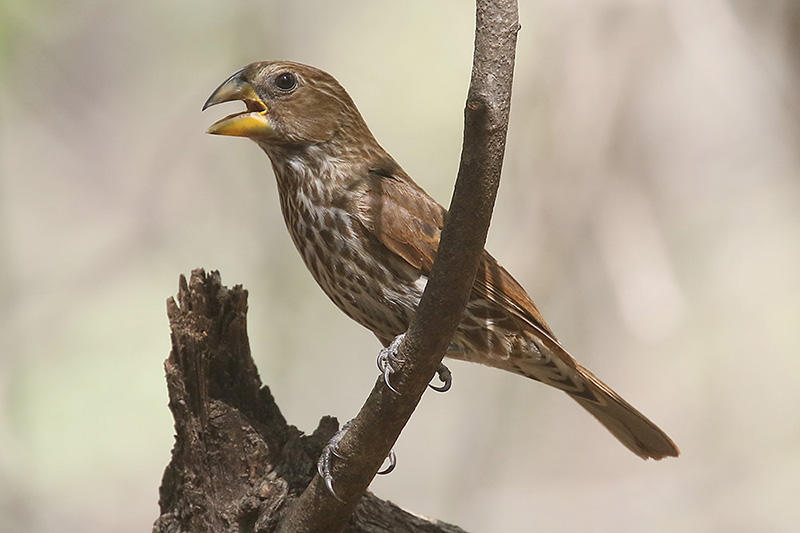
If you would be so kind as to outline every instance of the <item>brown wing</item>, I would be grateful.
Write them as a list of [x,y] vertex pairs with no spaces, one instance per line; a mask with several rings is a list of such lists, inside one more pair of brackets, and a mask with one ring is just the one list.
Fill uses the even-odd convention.
[[[363,181],[358,210],[361,221],[387,248],[424,273],[430,273],[437,251],[447,211],[427,194],[397,166],[390,171],[380,170],[371,171],[367,180]],[[524,289],[488,252],[484,251],[473,287],[476,296],[494,302],[506,311],[547,336],[555,338],[538,310]]]
[[361,223],[390,250],[414,267],[426,273],[430,272],[435,256],[446,211],[399,169],[392,173],[381,171],[371,171],[359,188],[357,210]]

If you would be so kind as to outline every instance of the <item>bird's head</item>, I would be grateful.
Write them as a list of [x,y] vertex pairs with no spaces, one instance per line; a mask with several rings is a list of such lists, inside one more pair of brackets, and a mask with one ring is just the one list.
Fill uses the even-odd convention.
[[207,132],[211,134],[248,137],[265,147],[293,146],[300,147],[330,142],[336,139],[346,141],[350,138],[373,138],[349,95],[333,77],[323,71],[310,66],[288,61],[264,61],[250,64],[232,75],[216,89],[203,106],[204,110],[213,105],[236,100],[242,101],[247,106],[245,111],[227,116],[211,125]]

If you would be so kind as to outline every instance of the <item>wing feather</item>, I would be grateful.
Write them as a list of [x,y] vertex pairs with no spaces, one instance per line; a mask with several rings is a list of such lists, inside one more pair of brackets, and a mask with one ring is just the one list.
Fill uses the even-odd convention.
[[[358,204],[359,221],[388,249],[424,274],[430,273],[437,251],[447,211],[398,168],[390,170],[373,170],[361,186]],[[474,295],[494,303],[541,334],[556,339],[531,299],[522,287],[488,252],[484,251],[473,287]]]

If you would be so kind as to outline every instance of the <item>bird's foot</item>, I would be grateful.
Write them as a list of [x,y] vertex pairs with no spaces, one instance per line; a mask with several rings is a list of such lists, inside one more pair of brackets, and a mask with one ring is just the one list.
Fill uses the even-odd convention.
[[[317,470],[319,475],[323,480],[326,488],[331,495],[342,503],[345,503],[336,493],[333,487],[333,481],[332,468],[334,457],[342,458],[338,451],[338,446],[352,423],[352,419],[342,426],[340,430],[336,432],[323,449],[317,464]],[[388,458],[390,464],[384,469],[377,472],[380,475],[384,475],[393,471],[397,464],[396,455],[393,449],[391,449]]]
[[381,349],[377,361],[378,368],[382,372],[384,381],[389,389],[396,393],[400,393],[390,384],[390,376],[397,370],[396,365],[405,361],[405,360],[397,356],[397,350],[399,345],[405,336],[405,333],[399,335],[392,341],[388,347]]
[[333,486],[332,465],[334,456],[341,458],[337,450],[338,446],[352,422],[352,420],[344,424],[340,430],[336,432],[324,447],[317,463],[317,471],[319,475],[323,480],[326,488],[331,495],[342,503],[344,503],[335,492]]
[[442,384],[441,386],[436,386],[430,383],[428,385],[431,389],[437,392],[443,393],[448,391],[451,387],[452,383],[452,374],[448,367],[442,363],[440,363],[437,372],[438,377]]
[[[397,356],[397,350],[406,333],[403,333],[395,338],[388,347],[381,350],[377,359],[377,366],[383,375],[384,381],[389,389],[396,393],[400,393],[390,384],[390,375],[397,371],[396,365],[405,361],[405,360]],[[438,386],[431,384],[427,385],[436,392],[446,392],[452,387],[452,372],[441,362],[436,372],[442,385]]]

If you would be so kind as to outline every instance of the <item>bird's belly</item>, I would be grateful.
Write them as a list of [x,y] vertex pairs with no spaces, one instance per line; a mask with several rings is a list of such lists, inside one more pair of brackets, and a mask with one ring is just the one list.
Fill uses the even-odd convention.
[[[427,278],[419,276],[416,283],[408,283],[395,277],[385,266],[378,264],[363,256],[361,250],[351,250],[352,254],[360,256],[358,260],[336,258],[327,264],[313,256],[304,259],[314,278],[328,297],[347,315],[382,338],[393,338],[406,330],[417,307]],[[315,267],[310,265],[316,261]]]
[[[359,234],[351,227],[346,213],[337,213],[334,207],[327,217],[333,224],[325,224],[326,217],[324,213],[310,220],[313,224],[290,224],[292,238],[308,269],[321,288],[337,307],[355,321],[374,332],[381,339],[392,339],[406,330],[416,309],[428,278],[407,265],[386,254],[390,252],[365,236]],[[339,221],[343,216],[346,224]]]

